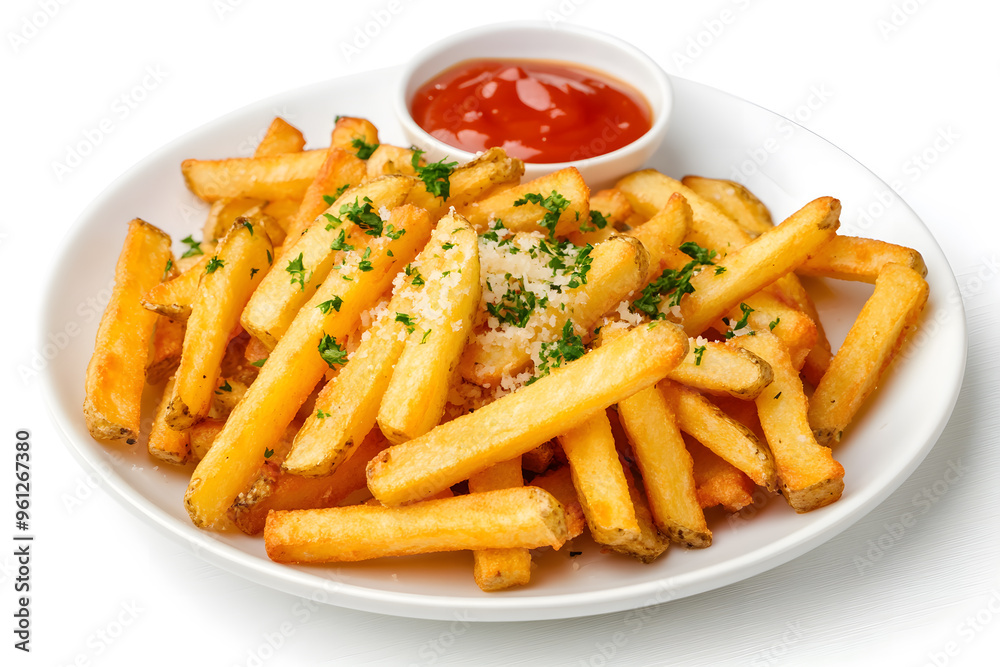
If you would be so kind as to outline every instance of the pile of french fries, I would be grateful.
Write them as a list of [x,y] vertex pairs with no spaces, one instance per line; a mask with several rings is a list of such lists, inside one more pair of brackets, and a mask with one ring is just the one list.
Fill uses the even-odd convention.
[[[735,512],[751,503],[757,489],[780,493],[795,512],[814,511],[840,498],[845,476],[833,449],[916,324],[927,297],[926,270],[918,251],[879,241],[838,235],[840,203],[831,197],[816,198],[777,226],[755,195],[730,181],[690,176],[678,181],[651,169],[625,175],[613,188],[593,193],[572,167],[522,184],[523,163],[494,148],[466,164],[425,163],[419,151],[380,143],[376,127],[362,118],[337,118],[329,148],[304,150],[303,134],[279,118],[270,127],[253,157],[183,162],[188,187],[211,207],[199,242],[188,235],[184,256],[175,257],[169,236],[141,219],[130,222],[86,379],[85,419],[94,438],[138,442],[141,399],[147,385],[163,392],[147,440],[151,457],[180,466],[195,463],[183,501],[194,524],[263,535],[269,557],[284,563],[338,562],[448,550],[472,550],[475,582],[487,592],[529,583],[532,549],[561,546],[585,531],[605,549],[651,563],[673,542],[695,549],[712,545],[706,508]],[[873,292],[835,355],[800,275],[875,283]]]

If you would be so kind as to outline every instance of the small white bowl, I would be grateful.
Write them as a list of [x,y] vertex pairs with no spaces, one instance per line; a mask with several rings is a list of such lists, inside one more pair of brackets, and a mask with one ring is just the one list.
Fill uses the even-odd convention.
[[573,26],[554,27],[542,22],[513,22],[473,29],[446,38],[417,54],[404,71],[395,100],[395,111],[408,141],[426,152],[429,160],[434,161],[447,157],[464,163],[476,155],[442,142],[420,127],[411,116],[410,103],[417,90],[431,78],[454,65],[471,59],[486,58],[541,59],[573,63],[604,72],[634,87],[646,98],[652,112],[652,126],[644,135],[623,148],[598,156],[571,162],[547,163],[525,163],[525,181],[570,166],[577,167],[592,188],[608,185],[621,176],[642,167],[659,146],[666,134],[673,98],[670,82],[664,71],[647,55],[622,40],[600,32]]

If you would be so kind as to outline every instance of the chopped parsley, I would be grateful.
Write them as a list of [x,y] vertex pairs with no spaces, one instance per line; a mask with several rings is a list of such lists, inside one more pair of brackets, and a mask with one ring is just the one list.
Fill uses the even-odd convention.
[[363,137],[355,137],[351,142],[351,146],[356,149],[356,154],[359,159],[365,160],[369,159],[375,150],[379,147],[379,143],[366,143]]
[[173,266],[173,262],[172,258],[168,258],[165,267],[163,275],[161,278],[161,281],[166,279],[170,273]]
[[317,419],[324,419],[331,416],[331,413],[324,412],[320,407],[319,409],[317,409],[316,415]]
[[708,347],[703,345],[694,348],[695,360],[695,365],[698,366],[701,364],[703,355]]
[[225,380],[223,384],[221,385],[215,390],[215,394],[219,395],[222,392],[232,392],[232,388],[228,381],[229,380]]
[[411,284],[415,286],[421,286],[425,284],[425,280],[420,273],[418,269],[412,266],[412,264],[407,264],[404,270],[406,276],[411,277]]
[[306,270],[303,264],[303,253],[300,253],[296,259],[290,260],[285,270],[291,275],[290,284],[300,284],[300,291],[304,291],[305,285],[305,281],[311,278],[312,272],[310,272],[308,278],[305,274]]
[[355,203],[341,206],[340,214],[363,229],[367,235],[378,237],[382,235],[383,229],[383,221],[376,211],[372,207],[372,200],[366,196],[362,203],[356,198]]
[[[748,318],[751,312],[755,312],[753,308],[742,302],[741,301],[740,306],[742,314],[741,318],[733,325],[730,331],[726,332],[725,336],[728,340],[736,336],[734,332],[744,328],[748,325]],[[729,324],[728,320],[724,320],[728,324]]]
[[335,191],[334,195],[323,195],[323,201],[329,206],[333,205],[338,198],[350,187],[350,183],[346,183],[341,186]]
[[331,369],[338,365],[342,365],[346,363],[347,359],[347,351],[339,345],[334,337],[325,334],[319,343],[318,348],[321,357]]
[[412,333],[415,329],[415,323],[413,317],[409,314],[397,312],[395,315],[395,321],[403,323],[408,333]]
[[523,279],[517,279],[504,293],[499,302],[486,304],[489,314],[497,318],[501,324],[509,324],[521,328],[526,326],[539,300],[534,293],[525,288]]
[[539,355],[540,362],[536,369],[536,374],[526,385],[546,375],[553,369],[584,356],[585,351],[582,338],[574,333],[572,321],[567,320],[563,327],[561,338],[554,341],[542,343]]
[[769,331],[773,331],[776,326],[780,323],[780,317],[776,318],[776,319],[769,323]]
[[244,226],[248,229],[251,236],[253,236],[254,232],[254,230],[253,226],[247,219],[243,218],[242,217],[241,221]]
[[603,229],[608,226],[609,222],[605,216],[600,212],[592,209],[589,213],[589,225],[585,223],[580,225],[580,232],[590,232],[595,231],[598,229]]
[[269,448],[265,448],[265,458],[268,459],[274,454],[274,450]]
[[256,273],[260,271],[259,270],[258,268],[251,267],[251,269],[250,278],[253,279]]
[[406,233],[406,229],[395,230],[392,224],[387,224],[385,227],[384,235],[392,240],[396,240]]
[[780,391],[773,397],[773,401],[774,400],[778,399],[781,395],[782,392]]
[[570,205],[570,201],[556,191],[554,189],[548,197],[544,197],[539,193],[527,193],[520,199],[514,202],[515,207],[530,203],[536,204],[547,210],[540,222],[541,226],[548,230],[550,238],[555,238],[555,230],[561,215]]
[[667,307],[678,306],[684,294],[692,293],[694,289],[690,282],[696,270],[700,265],[709,264],[715,255],[715,251],[705,249],[692,242],[681,244],[680,249],[694,259],[679,270],[665,269],[658,278],[648,284],[643,290],[639,298],[634,301],[630,308],[632,312],[643,313],[654,318],[660,318],[659,308],[664,296],[668,296]]
[[359,261],[358,269],[363,272],[368,272],[373,270],[373,266],[370,260],[371,252],[371,248],[368,246]]
[[203,255],[204,253],[201,247],[201,243],[194,240],[191,234],[180,241],[189,246],[187,251],[182,254],[180,258],[185,258]]
[[451,242],[447,242],[441,245],[443,250],[448,250],[455,247],[456,244]]
[[337,312],[339,312],[343,302],[342,298],[336,295],[334,298],[318,304],[317,308],[319,308],[323,314],[328,314],[331,309]]
[[726,270],[727,270],[725,266],[716,266],[714,273],[714,275],[718,276],[719,275],[726,272]]
[[341,229],[338,236],[331,244],[330,249],[334,251],[351,251],[355,249],[355,247],[346,242],[346,235],[345,230]]
[[264,363],[265,363],[267,359],[266,357],[253,362],[251,362],[251,365],[256,367],[259,368],[263,367]]
[[433,329],[429,329],[424,332],[424,333],[421,339],[420,344],[425,344],[428,339]]
[[[325,227],[325,231],[330,231],[334,229],[342,224],[342,220],[339,218],[327,212],[325,212],[321,215],[328,221]],[[308,229],[308,228],[302,232],[305,233]]]
[[273,264],[273,257],[270,250],[266,250],[266,253],[268,261],[269,266]]
[[444,200],[448,199],[450,195],[450,177],[459,162],[444,162],[445,158],[433,163],[423,166],[419,165],[420,158],[424,151],[420,150],[415,150],[411,159],[411,164],[417,176],[424,182],[427,192]]
[[220,268],[224,267],[224,261],[218,258],[217,254],[211,258],[206,265],[205,270],[207,274],[213,273]]

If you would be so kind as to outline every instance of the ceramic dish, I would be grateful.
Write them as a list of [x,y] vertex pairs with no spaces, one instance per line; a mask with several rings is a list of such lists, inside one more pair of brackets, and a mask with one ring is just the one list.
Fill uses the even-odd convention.
[[[271,587],[345,607],[408,617],[497,621],[575,617],[640,607],[718,588],[782,564],[836,536],[891,494],[927,455],[949,418],[963,378],[966,350],[965,321],[956,283],[943,253],[923,224],[886,184],[831,144],[771,112],[707,87],[674,78],[674,109],[669,136],[648,163],[675,176],[691,173],[743,180],[769,207],[778,221],[818,195],[833,195],[844,201],[843,230],[919,248],[927,262],[931,292],[921,328],[834,453],[847,470],[845,492],[840,502],[805,515],[794,514],[780,497],[767,497],[735,518],[711,513],[715,544],[704,551],[674,548],[650,566],[602,553],[596,546],[582,542],[571,547],[584,553],[571,559],[567,549],[540,552],[530,586],[502,593],[483,594],[472,581],[471,556],[466,552],[382,560],[345,565],[290,567],[267,560],[262,540],[237,533],[207,533],[192,526],[181,501],[190,469],[172,470],[149,459],[144,446],[106,445],[90,439],[81,414],[85,369],[92,350],[97,321],[85,323],[47,373],[44,385],[48,405],[69,450],[125,507],[217,566]],[[388,69],[339,79],[282,94],[247,107],[180,138],[129,170],[91,205],[68,235],[47,290],[42,336],[79,321],[78,306],[106,295],[127,222],[137,215],[165,229],[177,240],[200,229],[207,208],[185,189],[178,166],[184,157],[215,158],[238,155],[240,144],[259,133],[279,111],[315,144],[325,142],[335,113],[369,117],[379,127],[383,141],[404,142],[387,97],[399,84],[401,69]],[[867,285],[830,281],[811,282],[831,341],[838,346],[872,288]]]

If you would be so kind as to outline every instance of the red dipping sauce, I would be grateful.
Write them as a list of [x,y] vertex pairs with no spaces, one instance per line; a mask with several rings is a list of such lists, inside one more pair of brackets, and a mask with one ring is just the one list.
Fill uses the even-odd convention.
[[491,147],[501,147],[510,155],[532,163],[570,162],[606,154],[630,144],[651,129],[651,110],[641,93],[603,73],[573,64],[540,60],[485,59],[463,62],[437,75],[418,89],[411,103],[411,112],[416,123],[440,141],[470,152],[479,152]]

